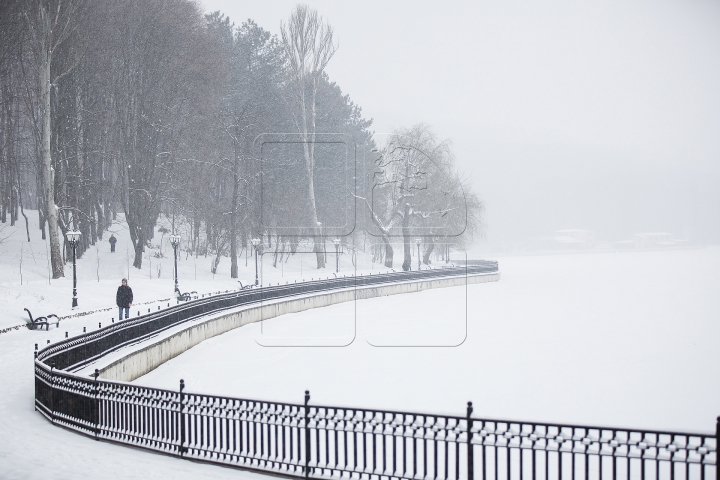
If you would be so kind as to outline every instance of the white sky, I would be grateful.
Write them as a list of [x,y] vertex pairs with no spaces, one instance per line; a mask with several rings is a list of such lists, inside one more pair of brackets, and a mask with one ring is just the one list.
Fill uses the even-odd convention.
[[[403,1],[309,1],[334,27],[340,47],[327,72],[373,121],[376,133],[423,122],[432,125],[441,137],[452,139],[459,163],[487,204],[487,243],[506,244],[570,227],[595,229],[599,240],[620,240],[640,231],[663,230],[698,241],[720,241],[717,212],[720,207],[720,88],[720,2],[689,0],[546,2],[494,1],[468,2]],[[276,35],[297,2],[271,1],[204,0],[206,11],[220,10],[238,24],[249,18]]]

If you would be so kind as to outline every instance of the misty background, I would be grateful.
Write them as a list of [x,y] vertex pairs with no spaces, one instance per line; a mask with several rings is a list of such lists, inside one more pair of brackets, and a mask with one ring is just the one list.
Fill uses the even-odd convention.
[[[354,2],[308,1],[333,27],[340,46],[326,71],[363,110],[363,116],[374,120],[372,128],[378,134],[423,122],[432,126],[439,137],[451,139],[458,164],[486,204],[484,248],[506,248],[532,237],[553,235],[560,228],[581,228],[595,231],[598,244],[628,239],[635,233],[664,231],[698,244],[719,243],[720,180],[720,2],[692,0],[672,1],[437,2],[432,1]],[[242,2],[231,0],[203,0],[206,12],[220,10],[238,25],[250,18],[275,35],[296,1]]]

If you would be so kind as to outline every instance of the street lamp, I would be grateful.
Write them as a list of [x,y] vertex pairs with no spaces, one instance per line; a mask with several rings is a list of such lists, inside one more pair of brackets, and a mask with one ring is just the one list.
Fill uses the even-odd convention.
[[258,252],[259,246],[261,242],[259,238],[253,238],[251,241],[255,251],[255,267],[256,271],[255,282],[255,286],[259,286],[258,267]]
[[333,241],[335,246],[336,254],[336,273],[340,272],[339,271],[339,249],[341,241],[337,238],[333,239]]
[[174,250],[174,269],[175,289],[175,293],[179,296],[178,272],[177,261],[177,250],[180,244],[181,237],[177,234],[172,234],[169,238],[172,246]]
[[418,269],[419,271],[421,267],[420,250],[421,238],[418,237],[414,239],[417,246],[418,254]]
[[81,233],[78,231],[68,231],[66,234],[67,242],[72,246],[73,254],[73,291],[72,308],[78,308],[77,293],[76,258],[76,248],[80,238]]

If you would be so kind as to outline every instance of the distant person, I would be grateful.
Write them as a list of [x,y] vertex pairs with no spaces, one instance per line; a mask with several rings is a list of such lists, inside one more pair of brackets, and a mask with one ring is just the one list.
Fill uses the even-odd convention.
[[125,313],[125,319],[129,319],[129,309],[132,304],[133,300],[133,293],[131,288],[127,284],[127,280],[123,278],[121,283],[123,284],[118,288],[116,298],[116,302],[119,309],[119,320],[122,320],[123,316],[123,309]]
[[115,246],[117,242],[117,240],[114,236],[114,234],[111,234],[111,237],[109,238],[109,242],[111,246],[111,253],[114,253],[115,251]]

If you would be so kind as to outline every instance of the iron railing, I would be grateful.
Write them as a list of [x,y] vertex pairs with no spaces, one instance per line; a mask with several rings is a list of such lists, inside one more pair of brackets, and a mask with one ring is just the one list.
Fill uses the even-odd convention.
[[[185,458],[292,477],[380,479],[497,480],[703,480],[718,479],[717,446],[720,435],[720,418],[714,435],[483,419],[475,417],[469,402],[464,417],[346,407],[311,405],[308,391],[302,404],[224,397],[186,392],[183,380],[176,392],[99,379],[97,373],[88,379],[69,372],[131,340],[130,330],[138,339],[198,315],[240,304],[352,286],[345,278],[315,283],[257,289],[239,297],[236,292],[167,309],[165,317],[158,313],[137,318],[39,351],[35,363],[36,409],[55,424],[101,440],[124,444]],[[410,279],[408,273],[358,278],[365,285]]]

